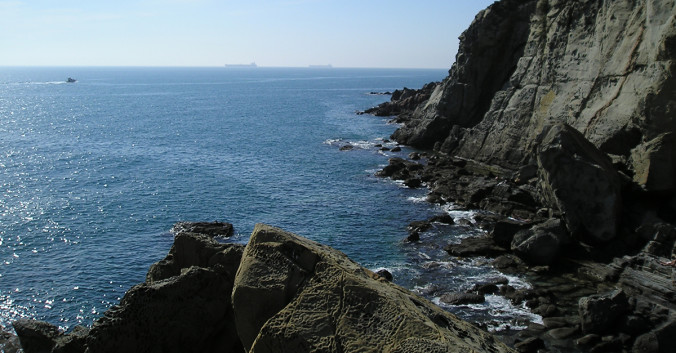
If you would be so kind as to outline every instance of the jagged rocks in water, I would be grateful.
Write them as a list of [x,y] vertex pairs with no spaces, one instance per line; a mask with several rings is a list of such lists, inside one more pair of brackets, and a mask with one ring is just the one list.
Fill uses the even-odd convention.
[[0,352],[7,353],[18,353],[21,347],[18,337],[8,330],[7,330],[0,324]]
[[87,347],[93,352],[178,352],[243,351],[236,330],[230,298],[234,278],[244,246],[232,244],[221,244],[204,235],[193,233],[178,233],[167,257],[150,268],[146,283],[135,286],[126,293],[119,305],[113,307],[105,313],[104,317],[95,322],[86,340]]
[[484,256],[493,257],[501,255],[507,252],[507,249],[499,246],[495,243],[493,239],[487,236],[482,236],[480,237],[475,237],[465,238],[461,240],[461,243],[457,244],[450,244],[445,247],[445,249],[450,255],[462,257],[477,256]]
[[179,222],[174,225],[171,231],[172,233],[177,234],[183,232],[189,232],[202,234],[207,235],[212,237],[221,236],[228,237],[232,235],[234,231],[233,225],[231,223],[214,221],[216,222]]
[[393,276],[390,271],[389,271],[385,269],[380,269],[375,272],[377,275],[387,280],[387,281],[391,281],[393,280]]
[[244,347],[251,352],[352,352],[359,351],[382,352],[456,352],[481,351],[506,352],[511,350],[485,332],[456,318],[427,301],[383,279],[358,265],[339,252],[325,246],[269,226],[257,225],[246,249],[235,282],[233,300],[237,325]]
[[469,293],[457,292],[455,293],[449,293],[442,295],[440,299],[443,303],[451,305],[477,304],[483,303],[485,300],[484,294],[473,293]]
[[385,177],[389,177],[395,180],[405,180],[411,177],[414,173],[419,171],[423,169],[423,166],[417,163],[413,162],[397,157],[389,158],[389,164],[380,171],[375,174],[378,176]]
[[432,303],[390,282],[387,273],[376,274],[360,266],[339,251],[276,228],[260,224],[255,227],[248,245],[223,244],[206,235],[188,232],[178,233],[167,257],[153,266],[147,276],[147,281],[130,289],[118,305],[113,306],[89,329],[76,329],[67,335],[48,323],[30,320],[16,322],[15,327],[26,353],[145,352],[351,352],[452,352],[489,351],[497,353],[513,351],[493,336],[443,310]]
[[406,111],[414,109],[416,106],[429,99],[432,92],[438,83],[429,83],[419,90],[404,88],[400,90],[395,90],[392,94],[390,101],[373,108],[367,109],[364,113],[380,116],[394,116]]
[[21,319],[14,322],[13,325],[24,351],[28,353],[33,352],[51,352],[56,344],[56,341],[63,333],[55,326],[46,322],[25,319]]

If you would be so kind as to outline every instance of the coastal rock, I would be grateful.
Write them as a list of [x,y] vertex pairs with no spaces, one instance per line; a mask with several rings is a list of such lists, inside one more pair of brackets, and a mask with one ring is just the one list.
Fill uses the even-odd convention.
[[665,191],[674,190],[676,179],[676,144],[674,140],[674,133],[670,132],[659,135],[651,140],[641,144],[632,150],[630,159],[634,170],[634,181],[647,190],[654,191]]
[[444,248],[450,255],[462,257],[477,256],[484,256],[493,257],[501,255],[507,252],[507,249],[499,246],[493,241],[493,239],[487,236],[483,236],[479,237],[463,238],[459,244],[449,244]]
[[470,293],[457,292],[445,294],[440,298],[441,302],[451,305],[478,304],[483,303],[485,300],[484,294]]
[[393,275],[388,270],[384,269],[381,269],[377,271],[374,273],[390,282],[393,280]]
[[[474,21],[461,37],[457,55],[448,77],[439,84],[429,98],[406,114],[405,124],[393,135],[398,142],[424,148],[438,147],[442,152],[507,168],[516,171],[534,159],[533,152],[544,126],[564,123],[570,125],[603,152],[620,156],[641,155],[641,151],[656,151],[650,143],[664,133],[675,133],[673,109],[676,105],[676,79],[673,75],[676,37],[672,19],[676,11],[673,0],[621,2],[590,0],[567,2],[548,0],[504,0],[495,3],[477,15]],[[637,171],[636,175],[643,175],[647,165],[644,157],[624,161],[624,169]],[[654,173],[658,161],[673,161],[673,150],[665,146],[652,156]],[[673,164],[665,171],[663,175],[673,174]]]
[[545,205],[557,210],[562,214],[568,230],[582,241],[591,244],[607,242],[616,236],[621,203],[621,188],[619,176],[607,156],[594,147],[583,135],[569,125],[560,124],[547,128],[538,151],[537,161],[539,169],[541,193]]
[[7,330],[0,324],[0,352],[7,353],[18,353],[21,347],[18,337],[8,330]]
[[120,303],[107,311],[102,318],[95,322],[86,338],[86,345],[91,352],[178,352],[243,351],[242,346],[237,335],[230,298],[234,278],[244,246],[232,244],[220,244],[208,236],[195,233],[179,233],[167,257],[151,267],[146,282],[133,287],[125,294]]
[[673,352],[674,347],[676,347],[676,319],[672,318],[671,320],[663,324],[652,332],[639,336],[634,343],[632,352],[637,353],[664,353]]
[[452,225],[456,223],[455,222],[452,216],[447,213],[443,213],[443,214],[436,215],[430,218],[429,221],[432,222],[436,222],[448,225]]
[[549,265],[556,261],[562,247],[569,242],[567,232],[560,219],[551,219],[546,222],[536,225],[529,229],[519,231],[514,236],[511,245],[511,249],[532,264],[539,265]]
[[432,92],[438,84],[437,82],[426,84],[422,89],[419,90],[404,88],[400,90],[395,90],[392,94],[390,101],[373,108],[365,110],[365,113],[380,116],[393,116],[401,114],[403,112],[414,109],[418,105],[428,100]]
[[522,222],[507,219],[503,219],[496,222],[490,235],[494,239],[495,243],[503,247],[509,247],[511,244],[515,234],[521,230],[527,229],[529,225]]
[[[586,343],[592,351],[631,351],[632,341],[639,335],[633,351],[673,351],[658,344],[657,329],[667,327],[675,313],[674,270],[669,261],[676,256],[676,246],[672,234],[676,222],[676,0],[607,1],[607,0],[555,1],[555,0],[500,0],[479,14],[462,36],[455,62],[447,78],[435,87],[428,100],[403,111],[395,121],[404,124],[392,136],[397,142],[436,152],[428,156],[423,172],[415,172],[431,190],[427,200],[441,204],[452,202],[462,207],[489,211],[496,219],[475,221],[483,230],[492,231],[492,242],[483,237],[448,246],[447,251],[454,256],[496,256],[502,253],[497,248],[508,248],[532,264],[548,266],[529,267],[529,275],[549,278],[535,285],[551,289],[558,272],[563,271],[574,283],[578,275],[591,283],[583,288],[566,288],[566,284],[556,284],[558,304],[531,298],[527,305],[534,311],[545,315],[581,315],[581,332],[608,332],[613,329],[622,331]],[[578,299],[610,288],[622,289],[631,303],[625,306],[613,307],[612,300],[593,296],[578,303]],[[527,268],[514,254],[502,255],[491,264],[503,271],[525,272]],[[502,228],[494,224],[505,216],[528,225],[526,230]],[[552,335],[541,335],[549,351],[556,351]],[[523,295],[506,285],[500,289],[517,300]],[[553,333],[569,342],[578,334],[569,337],[563,329]],[[551,221],[560,223],[553,227],[539,227],[534,225]],[[575,324],[562,327],[573,333]],[[603,309],[609,300],[613,310]]]
[[521,353],[536,353],[540,349],[545,347],[544,341],[542,339],[535,337],[531,337],[515,344],[515,348]]
[[233,279],[244,247],[227,244],[222,244],[217,242],[210,237],[204,234],[184,232],[176,235],[172,246],[166,258],[152,265],[151,266],[146,276],[146,283],[150,284],[176,276],[179,276],[183,270],[195,266],[203,268],[213,267],[217,264],[221,265]]
[[596,333],[601,334],[611,332],[618,323],[617,319],[625,314],[628,309],[627,298],[624,292],[620,291],[616,291],[606,296],[600,296],[600,295],[581,298],[579,304],[579,312],[581,320],[581,327],[583,332],[588,333]]
[[372,352],[455,352],[480,351],[507,352],[511,350],[485,332],[460,320],[425,300],[379,277],[348,259],[344,254],[322,245],[275,228],[258,224],[255,229],[247,246],[236,278],[232,297],[239,335],[245,348],[251,352],[341,352],[367,351]]
[[395,180],[405,180],[415,176],[415,174],[423,169],[423,166],[415,162],[408,161],[404,159],[395,157],[389,159],[389,164],[380,171],[376,173],[377,176],[384,177],[389,177]]
[[56,344],[56,341],[63,333],[55,326],[46,322],[33,320],[21,319],[14,322],[13,326],[19,338],[22,347],[25,353],[51,352]]
[[177,222],[172,228],[171,232],[175,234],[186,232],[197,233],[207,235],[213,237],[220,236],[229,237],[234,233],[234,229],[232,223],[214,221],[216,222]]

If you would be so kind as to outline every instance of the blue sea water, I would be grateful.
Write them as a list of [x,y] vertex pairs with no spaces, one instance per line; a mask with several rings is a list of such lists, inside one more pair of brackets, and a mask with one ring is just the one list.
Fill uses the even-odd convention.
[[[335,247],[368,268],[389,268],[398,283],[433,298],[448,290],[468,287],[479,278],[496,275],[482,263],[447,258],[441,249],[443,245],[473,232],[463,227],[438,227],[424,235],[421,244],[404,244],[407,223],[446,211],[423,202],[425,190],[411,190],[373,175],[392,156],[406,156],[410,148],[398,153],[382,152],[374,145],[382,143],[397,128],[385,119],[356,113],[390,98],[368,92],[392,91],[405,86],[415,88],[444,78],[446,70],[265,68],[249,69],[203,68],[0,68],[0,325],[7,326],[15,319],[26,317],[49,321],[66,329],[78,324],[88,325],[122,297],[130,287],[143,281],[149,265],[163,258],[172,244],[171,226],[178,221],[227,221],[233,223],[237,234],[232,240],[245,243],[256,222],[270,224]],[[494,300],[480,307],[448,308],[462,316],[488,321],[504,315],[514,318],[514,310]],[[339,146],[349,143],[357,147],[350,151],[340,151]],[[78,79],[77,83],[64,83],[69,75]]]

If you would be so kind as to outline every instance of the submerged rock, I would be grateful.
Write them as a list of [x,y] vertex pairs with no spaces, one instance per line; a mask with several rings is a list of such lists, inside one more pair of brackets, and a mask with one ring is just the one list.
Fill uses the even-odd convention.
[[207,235],[213,237],[220,236],[229,237],[234,233],[234,229],[232,223],[214,221],[216,222],[179,222],[174,225],[171,231],[172,233],[176,234],[184,232],[189,232],[202,234]]
[[450,293],[442,295],[440,299],[443,303],[451,305],[478,304],[483,303],[485,300],[484,294],[472,293],[454,292],[456,293]]

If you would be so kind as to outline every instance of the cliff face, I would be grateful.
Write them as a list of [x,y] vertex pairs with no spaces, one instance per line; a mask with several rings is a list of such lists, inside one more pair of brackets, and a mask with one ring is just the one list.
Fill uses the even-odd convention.
[[479,13],[470,27],[461,37],[460,49],[448,76],[434,91],[428,100],[416,108],[411,118],[393,136],[399,142],[423,148],[429,148],[513,170],[536,161],[535,151],[547,126],[564,123],[579,131],[600,150],[610,155],[618,167],[632,176],[636,182],[648,190],[662,191],[674,189],[676,144],[672,142],[676,127],[676,82],[674,78],[676,51],[676,0],[609,1],[605,0],[560,1],[554,0],[504,0]]

